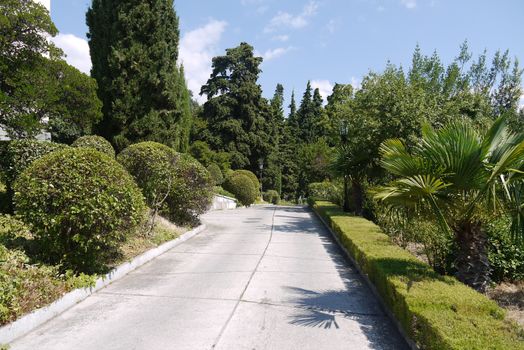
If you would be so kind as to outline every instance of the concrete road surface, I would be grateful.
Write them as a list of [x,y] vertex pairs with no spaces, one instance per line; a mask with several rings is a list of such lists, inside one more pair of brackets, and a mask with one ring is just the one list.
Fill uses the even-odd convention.
[[298,207],[258,206],[227,211],[210,212],[203,217],[208,229],[90,297],[11,345],[11,349],[67,350],[136,349],[152,350],[165,349],[330,349],[406,349],[405,344],[390,321],[384,314],[375,298],[355,270],[345,259],[328,233],[309,210]]

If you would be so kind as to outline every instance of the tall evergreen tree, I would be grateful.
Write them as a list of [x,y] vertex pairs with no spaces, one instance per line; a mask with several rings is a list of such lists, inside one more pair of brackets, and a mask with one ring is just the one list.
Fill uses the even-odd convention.
[[177,65],[179,37],[179,22],[173,6],[173,0],[151,0],[147,1],[135,0],[94,0],[85,17],[89,28],[88,38],[93,65],[92,76],[97,80],[99,87],[99,95],[103,103],[103,120],[98,126],[98,133],[107,138],[119,149],[139,140],[154,140],[184,151],[187,147],[191,114],[188,108],[189,98],[182,71]]
[[231,156],[231,166],[235,169],[244,168],[259,174],[259,161],[267,162],[268,156],[272,151],[272,146],[270,142],[270,129],[268,123],[270,112],[268,101],[262,97],[262,91],[257,82],[260,71],[259,67],[262,61],[262,57],[254,57],[253,47],[246,43],[242,43],[237,47],[226,50],[226,55],[214,57],[212,63],[213,70],[209,79],[201,90],[201,95],[207,95],[208,100],[203,107],[202,118],[207,121],[210,134],[209,139],[205,140],[214,150],[229,152]]
[[315,121],[315,111],[314,104],[312,98],[312,89],[310,81],[308,81],[300,106],[297,112],[297,118],[301,141],[306,143],[310,143],[314,141],[315,135],[314,127]]

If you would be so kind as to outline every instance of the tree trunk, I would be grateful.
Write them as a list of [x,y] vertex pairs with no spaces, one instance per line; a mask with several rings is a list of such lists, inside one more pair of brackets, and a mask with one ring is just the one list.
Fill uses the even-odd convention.
[[480,292],[484,293],[490,282],[489,276],[491,271],[488,258],[487,247],[487,239],[480,222],[471,222],[467,221],[460,223],[454,227],[456,242],[458,246],[458,255],[455,264],[457,270],[456,277],[462,282]]
[[349,181],[348,176],[344,176],[344,187],[343,206],[343,211],[346,212],[350,212],[349,192],[348,179]]
[[363,210],[363,191],[362,187],[360,183],[357,179],[353,179],[352,182],[352,192],[355,214],[359,216],[362,216]]

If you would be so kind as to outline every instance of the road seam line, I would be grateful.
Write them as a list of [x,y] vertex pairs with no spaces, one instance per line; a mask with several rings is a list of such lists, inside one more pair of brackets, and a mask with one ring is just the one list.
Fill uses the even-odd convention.
[[275,207],[272,214],[271,223],[271,227],[270,236],[265,248],[250,277],[231,313],[223,326],[210,349],[213,349],[217,346],[221,338],[234,315],[237,309],[241,302],[243,297],[249,286],[254,276],[257,271],[259,266],[267,251],[272,239],[274,227],[276,210],[278,209]]

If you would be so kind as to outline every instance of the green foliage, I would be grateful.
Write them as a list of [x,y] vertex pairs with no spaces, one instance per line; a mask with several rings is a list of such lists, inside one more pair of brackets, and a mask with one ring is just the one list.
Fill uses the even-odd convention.
[[258,190],[253,183],[252,179],[247,175],[240,173],[235,172],[225,180],[224,189],[233,194],[234,198],[235,198],[239,201],[241,205],[245,206],[249,206],[255,202],[258,196]]
[[191,144],[189,149],[189,153],[203,165],[207,167],[213,163],[217,164],[223,172],[230,168],[230,161],[229,163],[230,155],[226,152],[216,152],[210,149],[208,144],[202,141],[197,140]]
[[138,0],[127,1],[105,0],[94,0],[86,15],[87,24],[89,28],[88,38],[93,65],[92,74],[99,86],[98,94],[103,103],[103,118],[96,131],[111,142],[118,151],[137,141],[157,141],[172,147],[178,151],[187,151],[192,116],[191,107],[191,98],[185,82],[183,68],[178,65],[179,21],[174,9],[173,0],[155,0],[146,2]]
[[514,242],[511,238],[511,221],[506,218],[491,220],[487,225],[488,249],[490,265],[492,269],[491,274],[492,280],[496,282],[509,281],[515,281],[524,280],[524,247]]
[[[481,136],[469,124],[459,121],[453,122],[436,131],[427,126],[424,130],[423,141],[409,152],[406,146],[398,140],[389,140],[381,146],[382,164],[386,170],[399,178],[389,185],[378,190],[377,198],[394,207],[420,215],[440,226],[442,231],[454,237],[458,250],[456,265],[458,278],[465,283],[480,290],[484,290],[489,280],[489,262],[487,257],[485,232],[481,218],[491,214],[500,214],[512,208],[516,208],[514,213],[516,226],[521,222],[522,214],[520,191],[511,196],[511,189],[523,182],[524,150],[524,133],[510,133],[503,118],[499,118],[487,132]],[[516,231],[520,234],[524,233],[521,226]]]
[[210,174],[213,181],[214,185],[221,185],[224,181],[224,177],[220,168],[216,163],[211,163],[207,168],[207,169]]
[[257,197],[261,196],[260,195],[260,183],[257,176],[252,172],[248,170],[240,169],[242,170],[235,170],[233,175],[240,174],[247,176],[250,179],[252,183],[254,188],[256,189]]
[[105,270],[105,264],[117,250],[120,243],[141,224],[144,217],[145,207],[142,195],[130,175],[117,162],[106,155],[88,148],[71,148],[49,154],[31,164],[18,178],[14,185],[15,194],[14,201],[16,211],[25,222],[30,224],[41,251],[41,259],[80,272],[90,273]]
[[231,156],[231,166],[236,169],[242,168],[257,171],[259,159],[267,159],[273,148],[270,138],[271,128],[268,121],[271,117],[271,113],[268,103],[262,96],[262,89],[257,83],[262,58],[254,56],[254,48],[246,43],[242,43],[237,47],[226,50],[226,55],[213,58],[213,71],[207,83],[202,87],[201,94],[207,95],[208,100],[203,107],[202,117],[207,123],[209,133],[204,140],[213,149],[220,152],[228,152]]
[[179,160],[179,155],[171,148],[162,144],[154,142],[141,142],[130,146],[125,149],[118,155],[117,160],[133,177],[140,188],[146,200],[147,204],[151,209],[161,205],[160,212],[167,211],[165,200],[166,196],[175,195],[174,190],[174,171],[175,163]]
[[115,151],[113,147],[107,140],[100,136],[94,135],[86,135],[88,136],[83,136],[75,140],[75,142],[71,145],[74,147],[84,147],[91,148],[108,155],[113,158],[115,157]]
[[339,183],[327,181],[321,182],[316,182],[308,184],[308,190],[309,198],[316,200],[323,200],[332,202],[342,206],[343,202],[343,187]]
[[213,191],[213,181],[210,174],[197,160],[186,154],[181,154],[174,167],[174,173],[175,179],[173,189],[173,195],[168,197],[166,201],[168,205],[167,216],[179,224],[188,224],[195,225],[198,221],[198,216],[207,211],[212,201]]
[[272,204],[278,205],[280,201],[280,196],[278,192],[274,190],[270,190],[268,191],[267,191],[262,194],[264,201],[265,201]]
[[422,349],[524,349],[524,334],[517,325],[504,319],[504,311],[492,301],[464,285],[453,278],[440,276],[429,267],[395,244],[391,243],[388,237],[374,224],[362,218],[346,214],[337,206],[328,202],[316,202],[314,206],[315,211],[321,215],[363,272],[372,282],[385,303],[400,323],[405,333]]
[[220,186],[215,186],[213,190],[214,190],[214,193],[225,196],[233,198],[235,198],[235,195],[232,193],[228,191],[227,191]]
[[117,159],[129,172],[142,190],[147,203],[152,209],[158,208],[160,213],[178,224],[194,224],[200,214],[206,210],[211,200],[212,192],[212,180],[208,171],[193,158],[188,155],[178,153],[166,146],[155,142],[142,142],[128,147],[118,155]]
[[6,181],[9,187],[18,176],[22,172],[36,160],[52,152],[64,149],[68,147],[67,145],[46,141],[26,140],[14,140],[9,143],[1,161],[6,173]]
[[[11,138],[33,138],[44,129],[50,129],[53,139],[63,142],[70,142],[80,135],[90,132],[92,126],[101,116],[101,104],[96,95],[96,82],[61,59],[62,52],[56,48],[47,37],[57,35],[57,30],[44,6],[30,0],[7,0],[0,3],[0,22],[2,26],[0,45],[0,123]],[[45,122],[46,117],[50,122]]]
[[61,274],[56,266],[37,265],[31,264],[28,257],[21,250],[9,250],[0,243],[0,326],[12,321],[20,316],[51,303],[60,297],[65,293],[75,288],[87,287],[93,285],[94,278],[83,274],[76,276],[69,272],[65,274]]

